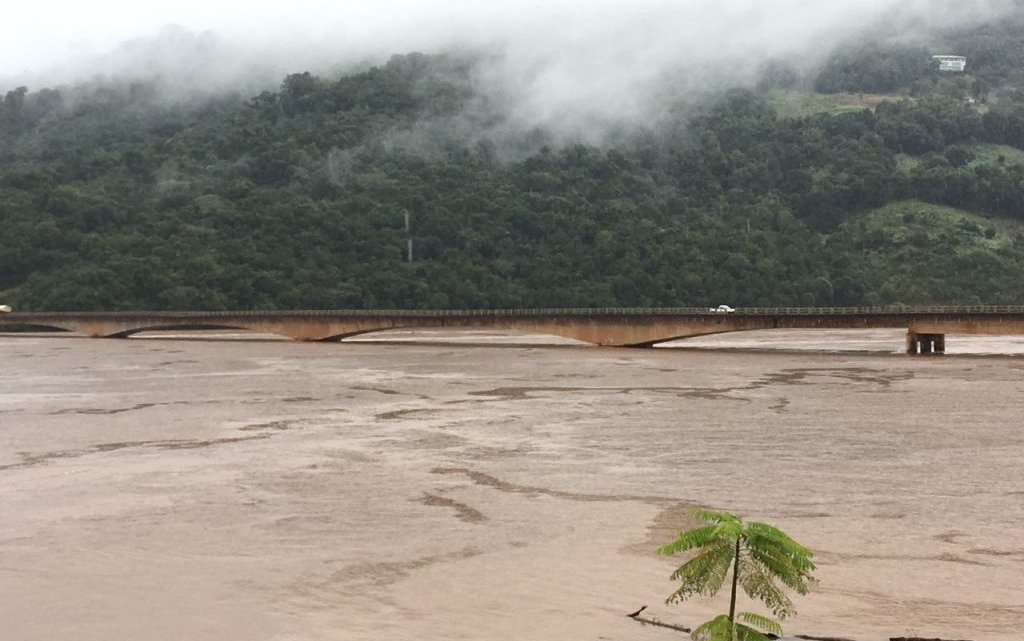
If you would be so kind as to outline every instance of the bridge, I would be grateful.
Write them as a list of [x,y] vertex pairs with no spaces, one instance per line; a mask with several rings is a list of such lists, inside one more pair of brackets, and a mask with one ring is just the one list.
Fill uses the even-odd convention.
[[925,307],[741,308],[726,313],[700,308],[599,308],[471,310],[356,310],[161,312],[133,311],[107,312],[10,312],[0,314],[0,332],[5,327],[58,329],[93,337],[126,337],[144,331],[227,329],[277,334],[299,341],[334,341],[382,330],[437,328],[513,330],[560,336],[604,346],[649,347],[663,342],[690,337],[730,332],[785,328],[798,329],[841,329],[906,328],[906,349],[909,354],[943,354],[946,333],[1007,335],[1024,334],[1024,306],[962,306],[958,307]]

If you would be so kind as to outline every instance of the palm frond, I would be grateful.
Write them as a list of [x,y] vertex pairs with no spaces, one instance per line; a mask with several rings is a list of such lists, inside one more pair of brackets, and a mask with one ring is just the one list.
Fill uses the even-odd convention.
[[747,521],[747,526],[748,530],[767,536],[781,540],[785,540],[798,547],[802,547],[794,540],[778,527],[763,522],[755,521]]
[[716,525],[715,533],[717,537],[726,538],[734,542],[744,536],[743,524],[739,521],[726,521]]
[[742,558],[740,564],[740,573],[739,582],[745,593],[753,599],[762,601],[777,617],[783,620],[794,613],[794,607],[790,598],[774,583],[773,576],[760,564],[752,561],[748,558]]
[[779,636],[783,636],[783,630],[780,624],[776,621],[766,616],[751,612],[739,612],[737,617],[765,632]]
[[713,596],[722,586],[731,566],[735,548],[727,541],[720,541],[716,545],[707,547],[674,571],[670,578],[680,581],[680,585],[666,601],[669,603],[681,601],[693,595]]
[[678,533],[678,537],[673,541],[656,549],[659,554],[673,554],[704,546],[713,541],[716,537],[717,525],[709,525]]
[[735,539],[742,535],[743,529],[743,523],[741,519],[730,513],[726,512],[708,510],[699,508],[691,510],[692,517],[715,525],[715,533],[719,536],[723,536]]
[[749,522],[746,529],[748,539],[752,542],[751,546],[766,545],[772,544],[794,560],[797,565],[805,565],[814,570],[814,565],[811,559],[813,555],[812,551],[798,543],[781,530],[771,525],[759,522]]
[[750,558],[763,566],[773,575],[789,587],[801,594],[806,594],[808,590],[808,582],[813,580],[812,572],[816,566],[807,557],[788,549],[773,540],[752,537],[747,540],[747,552]]
[[694,629],[691,634],[691,638],[695,641],[733,641],[733,626],[727,615],[723,614],[703,623]]
[[735,637],[736,641],[771,641],[769,637],[754,628],[738,623],[734,626],[736,631]]
[[729,620],[728,615],[723,614],[703,623],[692,631],[691,638],[695,641],[769,641],[768,637],[756,629],[741,623],[735,623]]
[[694,518],[711,523],[740,522],[739,518],[730,513],[722,511],[715,511],[698,508],[691,509],[691,514]]

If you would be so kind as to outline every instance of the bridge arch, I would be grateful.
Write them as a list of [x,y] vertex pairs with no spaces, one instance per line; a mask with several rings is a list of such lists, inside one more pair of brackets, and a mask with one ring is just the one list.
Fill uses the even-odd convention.
[[[577,337],[571,332],[537,331],[526,330],[510,325],[497,324],[485,326],[472,327],[447,324],[443,325],[418,322],[412,322],[391,327],[372,329],[366,329],[328,337],[320,340],[329,341],[343,341],[357,337],[371,337],[377,333],[384,337],[395,332],[433,330],[443,336],[446,332],[456,336],[460,332],[464,332],[476,330],[482,332],[498,330],[499,331],[521,331],[524,337],[534,336],[555,339],[562,339],[583,344],[594,344]],[[409,342],[416,342],[414,338]],[[527,340],[523,342],[534,342]]]
[[[75,330],[57,324],[33,322],[31,323],[20,323],[13,325],[14,329],[11,333],[20,332],[42,332],[65,333],[73,333]],[[1,325],[0,331],[7,331]]]
[[908,348],[923,341],[940,350],[944,334],[1024,334],[1024,306],[910,307],[884,308],[742,308],[724,312],[703,308],[439,310],[342,310],[171,312],[0,312],[0,327],[23,326],[60,329],[96,337],[123,337],[149,330],[210,328],[244,330],[276,334],[299,341],[340,340],[381,330],[422,328],[511,329],[537,334],[557,336],[603,346],[649,346],[690,337],[731,332],[767,329],[905,328],[908,333]]
[[248,328],[239,325],[217,324],[160,324],[156,325],[145,325],[105,335],[104,337],[111,338],[126,338],[143,332],[158,331],[186,331],[190,330],[194,331],[213,330],[247,330]]
[[772,328],[742,327],[727,327],[721,328],[709,329],[705,331],[699,330],[692,330],[676,335],[656,339],[646,343],[637,346],[651,347],[670,342],[683,340],[687,339],[720,334],[745,332],[750,331],[759,331]]
[[[768,317],[746,319],[740,324],[735,318],[712,314],[694,314],[675,316],[667,315],[611,314],[606,316],[542,315],[522,317],[512,316],[486,320],[481,326],[518,329],[534,333],[555,335],[603,346],[650,347],[659,343],[691,337],[719,333],[773,328],[776,324]],[[460,322],[473,322],[473,317]]]

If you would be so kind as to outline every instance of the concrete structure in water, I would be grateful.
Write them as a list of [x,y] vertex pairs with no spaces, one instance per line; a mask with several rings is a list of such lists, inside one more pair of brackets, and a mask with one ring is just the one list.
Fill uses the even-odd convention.
[[939,333],[917,333],[908,331],[906,338],[906,353],[914,355],[944,354],[945,350],[945,334]]
[[905,328],[907,354],[944,354],[946,333],[1006,335],[1024,335],[1024,306],[972,306],[968,307],[866,308],[741,308],[728,312],[698,308],[516,309],[508,310],[371,310],[183,312],[15,312],[0,315],[0,332],[5,326],[53,328],[95,337],[125,337],[144,331],[235,329],[277,334],[299,341],[334,341],[383,330],[436,328],[514,330],[559,336],[604,346],[649,347],[658,343],[690,337],[731,332],[773,329],[846,329]]

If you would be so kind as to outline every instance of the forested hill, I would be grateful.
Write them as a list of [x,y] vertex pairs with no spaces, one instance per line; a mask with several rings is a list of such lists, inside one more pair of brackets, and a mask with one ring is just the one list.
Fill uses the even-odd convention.
[[783,64],[769,65],[759,87],[716,93],[653,122],[588,145],[536,127],[518,130],[497,97],[480,94],[474,56],[396,55],[386,64],[333,79],[300,73],[286,77],[277,92],[168,102],[153,84],[97,80],[77,87],[9,91],[0,105],[0,301],[24,309],[476,308],[593,306],[826,305],[1021,303],[1024,294],[1024,93],[1016,89],[1021,64],[1018,32],[999,24],[946,38],[979,58],[977,74],[941,74],[929,65],[929,49],[866,42],[839,49],[811,79]]

